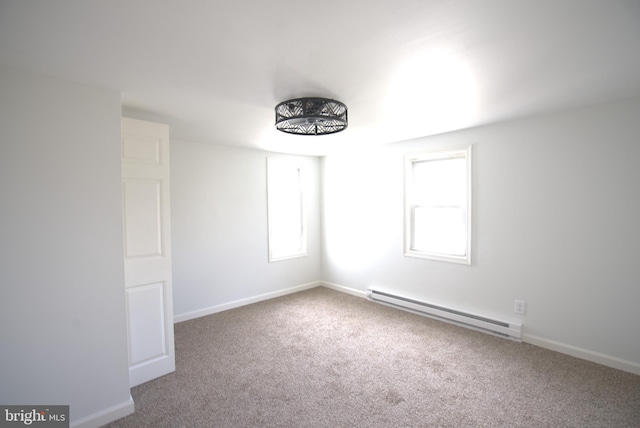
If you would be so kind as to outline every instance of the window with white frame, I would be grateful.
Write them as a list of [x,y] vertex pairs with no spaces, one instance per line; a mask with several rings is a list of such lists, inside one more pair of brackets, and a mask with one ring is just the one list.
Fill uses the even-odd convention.
[[404,255],[471,265],[471,145],[462,148],[409,155],[405,156],[405,224]]
[[286,158],[267,158],[267,190],[269,250],[269,262],[299,257],[307,255],[307,249],[304,186],[304,172],[301,164]]

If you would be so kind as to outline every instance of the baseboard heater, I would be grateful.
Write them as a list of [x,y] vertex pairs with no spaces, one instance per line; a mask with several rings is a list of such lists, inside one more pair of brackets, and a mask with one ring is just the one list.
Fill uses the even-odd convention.
[[517,341],[521,341],[521,335],[522,325],[519,323],[509,322],[487,318],[476,314],[472,314],[430,303],[416,300],[382,291],[368,288],[366,294],[367,300],[443,321],[455,324],[486,333],[506,338]]

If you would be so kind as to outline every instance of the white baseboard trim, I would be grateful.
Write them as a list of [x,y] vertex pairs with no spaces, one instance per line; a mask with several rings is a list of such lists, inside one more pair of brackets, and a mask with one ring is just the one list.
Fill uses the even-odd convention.
[[[528,343],[537,346],[603,365],[635,374],[640,375],[640,364],[608,355],[547,339],[533,335],[523,333],[522,338],[522,342]],[[366,292],[332,283],[320,281],[320,285],[330,289],[359,297],[366,298]]]
[[366,298],[366,292],[348,287],[343,286],[336,284],[324,281],[319,281],[318,285],[337,291],[352,295],[357,297]]
[[521,341],[544,348],[603,365],[628,372],[640,375],[640,364],[608,355],[547,339],[533,335],[523,334]]
[[108,408],[83,418],[70,422],[70,428],[97,428],[117,420],[134,413],[134,403],[133,399],[130,395],[128,400],[124,402]]
[[232,309],[270,299],[282,296],[317,287],[322,283],[319,281],[315,281],[304,284],[259,295],[226,303],[174,316],[174,323],[178,323]]

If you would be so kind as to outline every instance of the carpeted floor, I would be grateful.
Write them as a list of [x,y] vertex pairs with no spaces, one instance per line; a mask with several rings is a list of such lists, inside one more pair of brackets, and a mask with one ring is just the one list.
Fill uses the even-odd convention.
[[599,365],[527,344],[517,343],[372,303],[362,299],[320,287],[298,293],[181,323],[175,326],[176,372],[131,389],[136,409],[134,414],[113,423],[109,427],[464,427],[640,427],[640,376]]

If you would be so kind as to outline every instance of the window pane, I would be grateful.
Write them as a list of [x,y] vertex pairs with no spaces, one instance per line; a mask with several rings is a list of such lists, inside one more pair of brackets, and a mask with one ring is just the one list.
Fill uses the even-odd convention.
[[414,237],[412,250],[438,254],[442,254],[456,256],[465,256],[467,248],[467,217],[466,209],[461,208],[439,207],[418,207],[414,209]]
[[280,258],[300,253],[302,250],[302,205],[301,196],[299,190],[290,186],[285,186],[285,189],[280,189],[273,198],[270,198],[272,208],[269,220],[270,224],[270,240],[271,254],[272,258]]
[[274,159],[269,159],[268,168],[268,210],[269,232],[269,252],[270,260],[274,260],[298,256],[306,254],[306,240],[304,226],[304,218],[301,167],[291,163]]
[[413,163],[414,197],[414,205],[424,205],[457,206],[462,207],[466,206],[467,196],[467,167],[465,158],[455,158],[451,159],[439,159],[415,162]]

